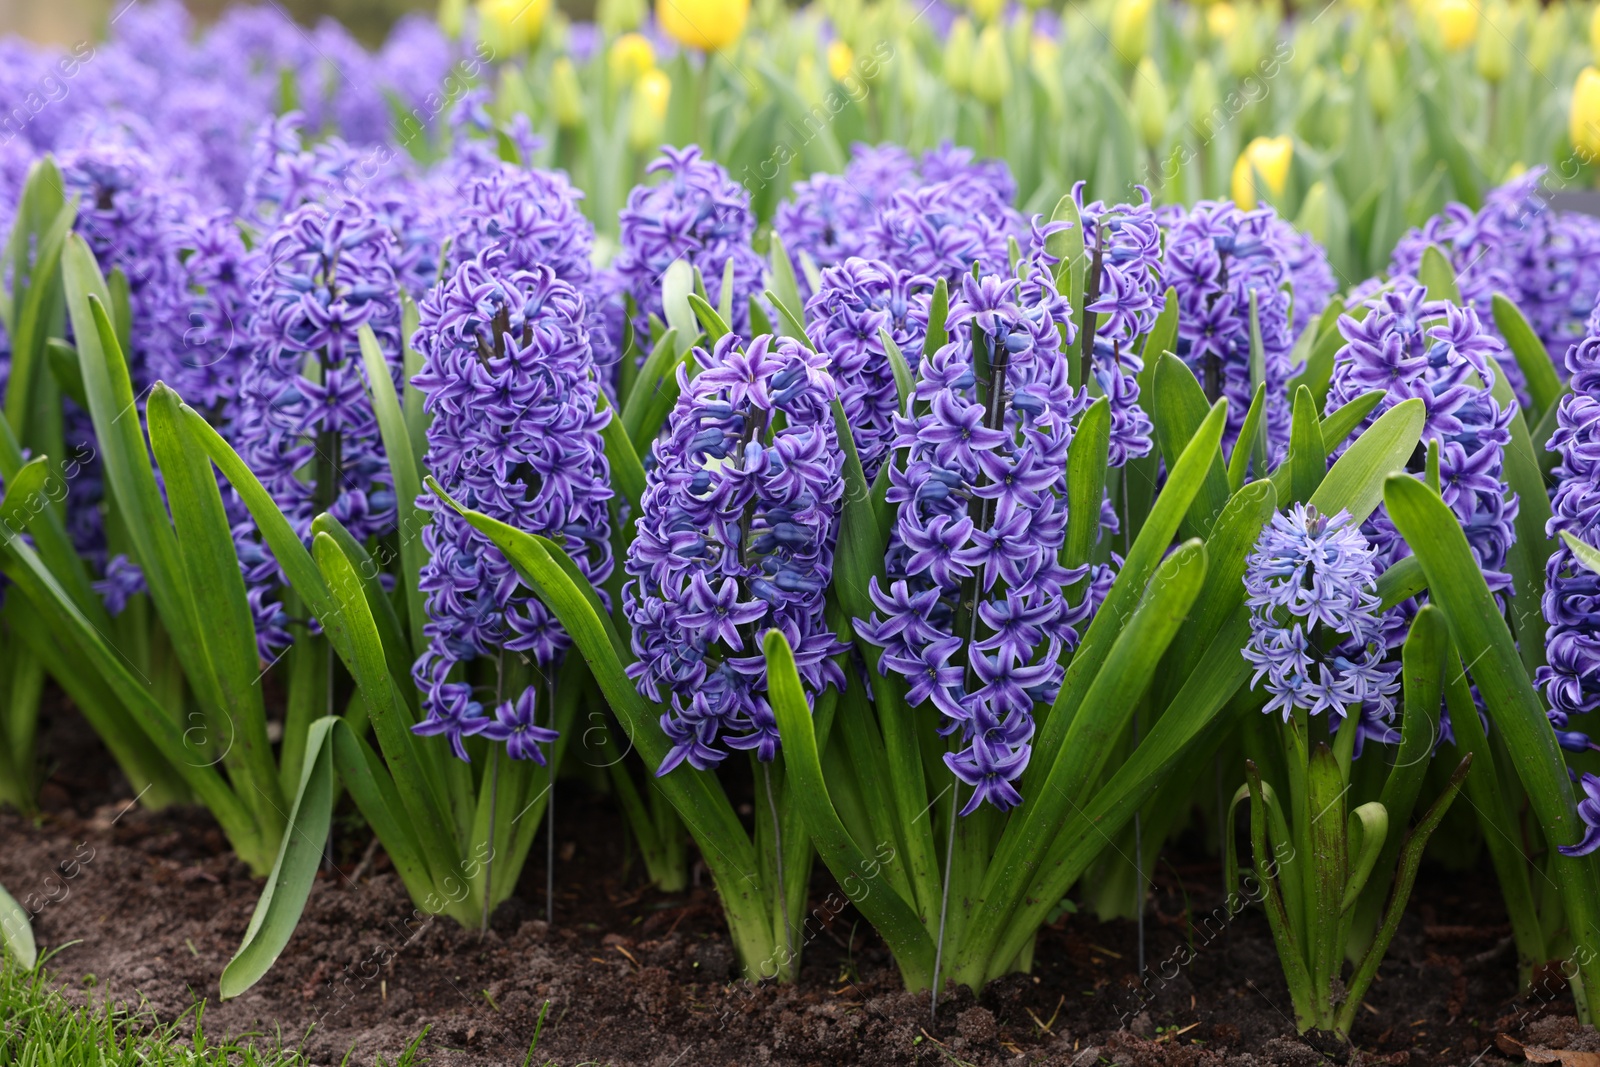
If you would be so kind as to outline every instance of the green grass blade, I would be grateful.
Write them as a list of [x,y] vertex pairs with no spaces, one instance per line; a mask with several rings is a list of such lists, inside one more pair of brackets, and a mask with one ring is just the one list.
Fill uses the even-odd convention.
[[1108,468],[1111,418],[1108,398],[1102,396],[1092,404],[1082,417],[1069,447],[1067,462],[1068,524],[1062,554],[1066,567],[1075,568],[1087,564],[1100,534],[1101,501],[1104,495]]
[[1253,443],[1258,440],[1263,430],[1262,424],[1265,406],[1265,382],[1257,386],[1242,426],[1239,438],[1228,461],[1227,470],[1229,492],[1236,492],[1244,485],[1253,451]]

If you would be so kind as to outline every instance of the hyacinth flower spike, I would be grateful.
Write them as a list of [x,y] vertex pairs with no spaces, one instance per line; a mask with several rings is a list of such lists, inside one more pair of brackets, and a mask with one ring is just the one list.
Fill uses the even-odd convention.
[[[1394,665],[1388,664],[1377,584],[1377,552],[1346,511],[1330,516],[1303,502],[1273,517],[1246,562],[1244,582],[1251,637],[1242,654],[1251,669],[1250,689],[1264,692],[1263,720],[1246,726],[1246,783],[1233,798],[1233,810],[1248,800],[1256,887],[1246,889],[1264,904],[1301,1028],[1348,1033],[1356,1008],[1373,976],[1404,906],[1423,844],[1460,788],[1472,759],[1469,754],[1400,850],[1398,840],[1409,811],[1364,798],[1350,771],[1363,746],[1400,745],[1383,797],[1413,797],[1438,729],[1447,637],[1442,613],[1428,606],[1418,614],[1404,648],[1407,670],[1403,729],[1394,701],[1402,686]],[[1364,931],[1347,980],[1344,968],[1357,906],[1373,874],[1387,880],[1399,868],[1382,928]],[[1228,892],[1239,885],[1232,830],[1227,835]]]

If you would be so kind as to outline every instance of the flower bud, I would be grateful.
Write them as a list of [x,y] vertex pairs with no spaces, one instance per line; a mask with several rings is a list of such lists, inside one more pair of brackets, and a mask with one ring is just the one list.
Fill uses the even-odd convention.
[[1238,27],[1238,17],[1236,9],[1225,0],[1221,0],[1206,8],[1206,30],[1212,38],[1219,41],[1228,41]]
[[1475,65],[1478,73],[1487,83],[1497,84],[1504,80],[1510,71],[1511,61],[1511,43],[1508,35],[1515,27],[1508,10],[1502,7],[1496,10],[1504,17],[1500,19],[1490,18],[1488,31],[1479,35],[1475,55]]
[[657,68],[641,74],[634,86],[630,107],[628,133],[630,146],[638,152],[655,147],[663,138],[665,123],[672,87],[670,78]]
[[537,41],[550,7],[550,0],[478,0],[476,8],[481,38],[498,58],[523,54]]
[[1226,121],[1225,116],[1220,114],[1221,100],[1214,71],[1209,62],[1202,58],[1196,62],[1191,73],[1187,94],[1190,111],[1190,121],[1198,135],[1203,139],[1211,137]]
[[607,59],[608,72],[613,84],[617,86],[631,85],[644,73],[654,68],[655,58],[652,45],[642,34],[631,32],[622,35],[613,42],[608,52]]
[[1011,65],[1001,28],[992,22],[980,34],[977,41],[972,68],[971,91],[978,100],[992,107],[997,106],[1010,91],[1012,79]]
[[549,87],[552,111],[559,127],[569,129],[578,126],[582,120],[582,91],[572,62],[569,57],[561,56],[552,64]]
[[1260,54],[1260,16],[1252,5],[1245,4],[1235,8],[1235,19],[1225,43],[1230,72],[1235,78],[1242,79],[1256,73]]
[[1164,134],[1170,108],[1168,93],[1159,69],[1152,59],[1147,56],[1139,61],[1134,78],[1132,100],[1135,121],[1140,136],[1146,146],[1152,148],[1159,146]]
[[1112,47],[1125,62],[1135,65],[1148,51],[1153,0],[1115,0],[1110,20],[1110,36]]
[[960,17],[953,23],[945,44],[942,67],[945,82],[953,89],[959,92],[966,91],[971,84],[975,44],[975,37],[972,24],[966,17]]
[[1531,66],[1543,75],[1549,73],[1556,60],[1562,53],[1568,28],[1566,6],[1554,5],[1545,9],[1539,14],[1529,38],[1527,58]]
[[1366,68],[1366,87],[1371,104],[1380,122],[1387,118],[1393,109],[1398,92],[1398,77],[1391,48],[1387,40],[1381,37],[1374,40],[1367,56]]
[[1432,17],[1439,31],[1441,40],[1447,51],[1458,52],[1471,45],[1476,38],[1478,29],[1478,10],[1470,0],[1433,0]]
[[997,20],[1004,7],[1004,0],[971,0],[970,7],[974,19],[981,24],[987,25]]
[[1326,246],[1329,239],[1331,208],[1329,191],[1326,182],[1319,180],[1310,186],[1302,203],[1300,212],[1295,224],[1297,228],[1308,234],[1321,245]]
[[1236,161],[1232,176],[1232,188],[1233,198],[1240,208],[1247,211],[1255,208],[1261,195],[1266,194],[1275,198],[1281,197],[1287,186],[1288,173],[1293,153],[1293,142],[1288,135],[1272,138],[1258,137],[1252,140]]
[[607,36],[614,36],[636,30],[644,23],[648,13],[647,0],[598,0],[596,7],[596,21]]
[[828,45],[826,56],[829,73],[835,81],[843,81],[850,73],[855,63],[855,56],[851,47],[842,40],[835,39]]
[[1574,88],[1569,115],[1569,131],[1573,146],[1589,160],[1600,158],[1600,71],[1593,66],[1589,66],[1580,71]]
[[686,47],[705,52],[721,51],[738,40],[749,14],[750,0],[657,0],[656,15],[662,29],[675,40]]

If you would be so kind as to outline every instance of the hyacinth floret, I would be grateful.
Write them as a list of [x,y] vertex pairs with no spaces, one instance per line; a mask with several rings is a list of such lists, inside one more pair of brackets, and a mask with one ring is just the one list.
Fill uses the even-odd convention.
[[635,186],[619,218],[619,252],[613,264],[638,309],[633,325],[638,338],[649,336],[649,315],[663,316],[661,285],[664,273],[675,260],[682,259],[700,271],[713,305],[725,303],[722,288],[727,263],[733,263],[732,327],[736,333],[748,332],[749,298],[761,290],[764,266],[750,245],[756,222],[748,191],[732,180],[722,166],[702,158],[698,145],[680,149],[668,146],[646,171],[663,177],[655,184]]
[[1246,213],[1230,201],[1201,201],[1187,211],[1176,205],[1159,213],[1168,229],[1164,281],[1176,289],[1179,305],[1178,352],[1203,385],[1209,398],[1229,398],[1225,444],[1231,447],[1240,432],[1256,388],[1251,359],[1250,305],[1252,292],[1256,299],[1263,354],[1266,400],[1265,417],[1269,452],[1275,459],[1287,449],[1290,427],[1287,383],[1292,373],[1288,257],[1281,241],[1276,213],[1268,205]]
[[[397,508],[388,465],[368,396],[358,337],[360,325],[371,326],[398,390],[402,373],[398,285],[392,266],[392,238],[386,225],[361,201],[348,199],[332,210],[308,204],[288,214],[263,246],[266,265],[251,287],[251,360],[242,377],[240,410],[230,436],[301,538],[308,539],[314,515],[327,510],[359,541],[392,531]],[[270,588],[280,581],[276,563],[257,541],[251,524],[245,520],[234,527],[247,582],[251,589],[263,654],[289,642],[282,613],[270,601]]]
[[852,258],[823,271],[817,292],[806,306],[809,329],[829,361],[829,370],[836,381],[843,410],[868,481],[875,479],[885,460],[895,431],[893,421],[900,408],[898,388],[882,334],[886,332],[913,371],[918,365],[927,332],[932,279],[898,271],[882,261]]
[[545,265],[559,278],[581,289],[590,280],[594,229],[578,207],[583,197],[562,172],[523,168],[501,162],[487,173],[473,177],[464,184],[454,208],[449,250],[454,267],[477,258],[486,248],[497,247],[503,254],[502,271],[531,271]]
[[987,270],[1002,270],[1009,259],[1009,241],[1027,237],[1027,230],[1020,215],[986,183],[960,178],[895,192],[877,211],[867,235],[869,254],[911,274],[945,278],[953,282],[978,264]]
[[[1572,392],[1562,397],[1557,412],[1557,427],[1546,446],[1559,460],[1552,474],[1557,481],[1547,533],[1553,538],[1563,531],[1589,545],[1600,544],[1600,314],[1599,310],[1589,318],[1588,335],[1570,348],[1565,358]],[[1557,539],[1556,550],[1548,559],[1542,607],[1548,627],[1545,641],[1548,664],[1538,669],[1535,682],[1545,689],[1553,717],[1581,713],[1600,709],[1600,576],[1579,563],[1563,539]]]
[[[599,410],[599,391],[585,323],[587,312],[580,292],[546,265],[531,271],[507,270],[505,253],[491,246],[423,300],[413,346],[424,358],[414,382],[432,415],[425,464],[455,501],[515,527],[558,541],[590,582],[600,585],[612,573],[609,470],[600,433],[610,414]],[[538,746],[556,735],[535,725],[536,685],[498,699],[492,719],[453,670],[459,663],[504,652],[519,653],[546,677],[571,643],[552,613],[521,584],[509,560],[456,512],[428,493],[417,502],[434,516],[421,533],[428,556],[418,583],[427,600],[429,644],[412,669],[429,715],[416,732],[448,735],[456,754],[466,759],[462,738],[478,733],[507,743],[509,756],[545,762]]]
[[[1504,354],[1501,342],[1486,329],[1473,308],[1427,299],[1426,290],[1412,278],[1400,278],[1366,301],[1367,317],[1340,316],[1339,327],[1346,343],[1337,354],[1325,410],[1330,412],[1370,391],[1384,390],[1384,397],[1363,423],[1363,429],[1397,404],[1414,397],[1422,400],[1426,411],[1421,445],[1439,441],[1442,496],[1459,520],[1492,590],[1508,589],[1511,580],[1503,570],[1513,537],[1518,498],[1505,491],[1502,470],[1514,407],[1502,408],[1490,393],[1496,379],[1491,360]],[[1385,567],[1410,552],[1382,508],[1364,526]]]
[[1245,585],[1251,616],[1251,637],[1242,655],[1254,668],[1252,688],[1263,681],[1270,698],[1263,712],[1279,712],[1287,723],[1297,708],[1315,716],[1325,711],[1340,721],[1354,709],[1377,708],[1377,715],[1364,715],[1358,727],[1362,734],[1388,740],[1384,725],[1392,717],[1399,681],[1395,665],[1384,663],[1386,651],[1376,591],[1377,553],[1345,511],[1329,518],[1307,504],[1296,504],[1290,511],[1275,515],[1246,561]]
[[1504,269],[1516,287],[1509,293],[1552,354],[1560,353],[1584,337],[1585,327],[1600,292],[1600,219],[1581,212],[1558,211],[1542,193],[1541,184],[1547,169],[1539,165],[1487,193],[1481,215],[1495,219]]
[[234,216],[229,211],[216,211],[184,223],[173,236],[181,250],[179,306],[182,331],[164,379],[189,403],[219,422],[230,421],[239,397],[240,380],[250,356],[249,316],[252,282],[265,265],[259,252],[248,248]]
[[810,701],[831,684],[843,688],[844,675],[833,658],[845,648],[824,620],[825,592],[831,576],[843,487],[842,461],[830,403],[838,395],[825,359],[791,339],[760,335],[744,344],[731,333],[694,357],[704,370],[692,380],[679,368],[680,397],[651,453],[636,536],[628,551],[623,601],[638,659],[627,670],[645,696],[668,705],[660,723],[672,746],[658,773],[664,775],[686,761],[700,771],[716,766],[730,750],[753,750],[761,761],[773,759],[780,740],[767,695],[763,634],[777,628],[789,642]]
[[[1020,264],[1019,277],[1002,273],[964,277],[947,321],[951,340],[924,361],[911,411],[896,417],[888,501],[898,509],[888,556],[888,583],[870,585],[875,612],[855,625],[862,639],[884,649],[879,668],[905,677],[912,705],[933,704],[946,734],[959,732],[963,747],[945,757],[948,767],[973,790],[963,814],[987,802],[1003,810],[1022,802],[1015,784],[1030,758],[1034,704],[1052,699],[1061,682],[1060,652],[1078,642],[1077,629],[1098,602],[1094,589],[1067,591],[1089,575],[1089,567],[1066,568],[1060,558],[1067,522],[1066,458],[1075,419],[1089,404],[1088,390],[1071,388],[1067,353],[1074,331],[1070,307],[1043,266],[1030,260]],[[978,367],[990,368],[981,383]]]
[[1093,373],[1102,393],[1110,399],[1111,420],[1110,466],[1119,467],[1151,450],[1151,422],[1139,403],[1138,375],[1145,365],[1135,349],[1135,341],[1151,329],[1159,315],[1165,287],[1162,271],[1161,231],[1147,190],[1140,185],[1141,202],[1107,206],[1101,201],[1083,203],[1084,182],[1078,182],[1072,192],[1083,227],[1085,249],[1091,265],[1098,262],[1101,268],[1092,282],[1094,296],[1085,309],[1094,315]]
[[1577,812],[1584,827],[1584,835],[1576,845],[1560,845],[1557,850],[1567,857],[1581,857],[1600,849],[1600,777],[1584,771],[1576,780],[1583,794],[1577,805]]

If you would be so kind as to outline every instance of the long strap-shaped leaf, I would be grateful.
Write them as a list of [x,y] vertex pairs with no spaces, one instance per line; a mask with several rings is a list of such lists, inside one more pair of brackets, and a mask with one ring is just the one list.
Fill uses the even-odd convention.
[[1516,535],[1507,552],[1506,568],[1514,580],[1511,613],[1524,665],[1531,674],[1545,664],[1544,621],[1541,609],[1546,563],[1557,547],[1546,531],[1552,513],[1538,457],[1544,442],[1535,445],[1505,373],[1495,363],[1496,381],[1491,394],[1503,410],[1511,410],[1509,431],[1511,438],[1504,452],[1504,479],[1518,498],[1518,509],[1514,522]]
[[1066,820],[1085,803],[1109,756],[1116,739],[1126,727],[1139,698],[1149,686],[1160,661],[1203,583],[1207,568],[1204,544],[1193,540],[1179,547],[1163,562],[1125,628],[1118,635],[1086,693],[1083,708],[1044,778],[1024,795],[1028,800],[1008,822],[983,882],[980,902],[963,938],[957,973],[960,981],[977,988],[988,968],[989,952],[1022,900],[1032,877]]
[[916,912],[881,875],[885,860],[869,855],[850,835],[835,810],[821,766],[812,719],[788,643],[781,633],[772,629],[765,638],[769,694],[781,735],[793,800],[799,805],[816,848],[850,899],[887,942],[909,989],[922,989],[930,981],[934,959],[934,946]]
[[124,352],[107,310],[111,297],[88,246],[81,236],[73,233],[64,249],[62,267],[66,294],[108,490],[121,514],[153,599],[189,681],[204,707],[218,717],[225,706],[213,668],[206,658],[200,618],[184,568],[182,555],[156,480],[142,429]]
[[410,436],[390,372],[389,364],[370,326],[363,323],[358,335],[368,388],[390,471],[396,498],[399,553],[405,592],[411,656],[419,655],[426,645],[423,627],[426,620],[425,595],[420,589],[419,574],[427,556],[421,536],[430,516],[415,504],[421,492],[419,470],[420,458],[413,453]]
[[1130,618],[1172,542],[1214,461],[1220,465],[1219,445],[1226,422],[1227,400],[1223,398],[1214,405],[1173,466],[1166,485],[1149,514],[1116,579],[1069,664],[1059,694],[1041,728],[1023,784],[1024,795],[1035,789],[1055,760],[1085,694],[1095,680],[1126,620]]
[[[1457,519],[1436,493],[1409,476],[1394,476],[1386,484],[1385,501],[1391,517],[1427,573],[1431,600],[1444,610],[1455,645],[1465,661],[1526,790],[1530,803],[1552,845],[1574,844],[1583,834],[1565,765],[1544,708],[1529,680],[1503,616],[1499,612]],[[1580,973],[1587,990],[1600,990],[1600,880],[1592,857],[1564,858],[1556,864],[1572,938],[1587,951],[1580,954]]]
[[37,952],[28,912],[0,885],[0,945],[16,962],[24,970],[32,970],[37,961]]
[[296,929],[324,850],[331,821],[333,784],[332,749],[326,740],[339,721],[331,716],[313,722],[308,734],[307,754],[300,782],[277,854],[238,951],[224,968],[219,980],[220,998],[226,1000],[246,992],[271,968]]
[[[624,673],[626,648],[605,617],[595,611],[592,589],[587,596],[534,537],[455,502],[431,477],[427,486],[495,544],[559,621],[577,646],[636,749],[652,771],[659,768],[669,749],[659,726],[659,711],[645,700]],[[753,848],[722,788],[713,776],[679,771],[656,780],[700,845],[727,907],[748,912],[765,906],[751,895],[758,870]]]
[[181,578],[190,587],[195,608],[206,625],[197,628],[202,650],[232,732],[226,762],[271,846],[282,828],[284,800],[267,733],[255,626],[234,542],[210,460],[181,416],[179,395],[157,382],[146,405],[151,443],[161,469],[183,567]]

